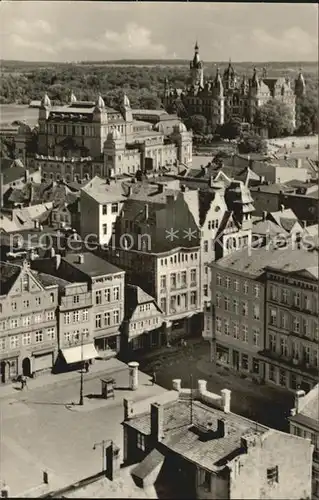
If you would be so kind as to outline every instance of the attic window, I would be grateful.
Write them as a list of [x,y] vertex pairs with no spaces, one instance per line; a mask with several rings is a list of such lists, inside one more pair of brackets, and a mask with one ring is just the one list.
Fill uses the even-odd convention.
[[279,475],[278,466],[274,466],[276,467],[267,468],[267,480],[268,484],[272,484],[280,482],[279,481]]
[[219,212],[220,211],[220,207],[218,205],[217,207],[216,205],[215,212]]

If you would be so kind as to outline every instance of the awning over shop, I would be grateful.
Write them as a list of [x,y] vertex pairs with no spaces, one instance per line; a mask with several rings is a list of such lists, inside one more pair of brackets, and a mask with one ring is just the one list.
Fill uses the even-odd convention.
[[87,344],[82,346],[78,346],[61,350],[65,361],[69,364],[76,363],[82,361],[86,361],[98,357],[98,353],[95,348],[93,344]]

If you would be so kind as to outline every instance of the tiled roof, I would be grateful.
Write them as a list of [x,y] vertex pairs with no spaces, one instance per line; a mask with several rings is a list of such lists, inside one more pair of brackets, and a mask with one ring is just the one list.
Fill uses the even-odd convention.
[[281,228],[271,220],[261,220],[263,219],[256,221],[253,222],[252,233],[255,234],[264,235],[268,235],[287,234],[286,231]]
[[260,192],[277,194],[288,192],[294,192],[293,188],[289,187],[285,184],[277,183],[273,183],[275,184],[268,184],[270,185],[265,184],[256,186],[250,188],[252,192]]
[[32,270],[31,272],[40,283],[45,287],[54,286],[54,285],[58,285],[59,289],[64,289],[70,282],[58,277],[50,275],[50,274],[43,273]]
[[0,262],[0,295],[6,295],[9,291],[19,275],[21,271],[21,266],[16,266],[18,265],[11,264],[4,262]]
[[295,421],[312,429],[319,431],[319,383],[317,385],[302,398],[301,398],[299,403],[300,407],[298,413],[292,417],[290,417],[290,421]]
[[318,264],[318,253],[314,251],[308,251],[304,249],[274,249],[271,245],[268,247],[246,249],[240,250],[217,261],[215,265],[231,272],[238,272],[246,274],[256,278],[262,275],[268,266],[283,269],[287,272],[292,271],[299,271],[306,267],[316,267]]
[[20,179],[25,178],[24,177],[26,170],[24,167],[16,166],[9,166],[11,167],[5,169],[2,171],[3,175],[3,184],[5,185],[16,181]]
[[[233,413],[226,414],[221,410],[210,407],[198,401],[193,401],[192,408],[192,413],[190,407],[190,401],[177,400],[179,401],[163,405],[164,415],[164,422],[163,429],[164,437],[161,442],[161,445],[209,470],[214,470],[214,466],[222,465],[226,459],[231,453],[236,452],[240,453],[241,443],[241,437],[246,434],[256,434],[261,435],[268,431],[267,427],[258,424],[245,418]],[[197,425],[204,425],[209,422],[213,430],[217,430],[217,420],[223,419],[227,427],[228,431],[225,437],[220,437],[216,436],[208,440],[202,440],[197,430]],[[128,421],[124,423],[144,434],[149,435],[151,431],[150,426],[150,412],[140,415],[136,415]]]
[[89,195],[99,203],[117,202],[126,199],[125,193],[125,189],[121,182],[112,182],[108,184],[105,179],[95,176],[89,183],[82,187],[82,191]]
[[124,271],[110,263],[99,257],[89,252],[82,253],[84,260],[83,264],[79,263],[79,254],[68,254],[62,259],[75,268],[88,276],[93,277],[103,276],[112,274],[116,274]]
[[126,319],[130,318],[138,305],[154,302],[158,308],[158,306],[154,297],[145,292],[141,287],[135,285],[127,284],[125,288],[125,299]]

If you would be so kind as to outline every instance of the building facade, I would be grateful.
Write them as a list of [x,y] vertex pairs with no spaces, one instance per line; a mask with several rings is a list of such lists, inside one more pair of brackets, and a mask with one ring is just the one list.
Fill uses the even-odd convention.
[[78,102],[72,93],[70,104],[60,107],[52,106],[50,99],[46,94],[39,109],[39,126],[38,153],[34,160],[34,164],[42,168],[43,176],[57,180],[64,178],[71,181],[87,178],[92,178],[95,174],[104,177],[113,177],[127,174],[132,175],[139,171],[157,171],[162,168],[181,162],[187,165],[191,164],[192,158],[192,134],[188,132],[183,124],[179,121],[168,134],[148,122],[134,119],[128,97],[124,95],[121,104],[117,110],[106,106],[101,96],[95,102]]
[[48,283],[44,275],[34,272],[26,261],[22,266],[1,262],[1,285],[0,314],[1,336],[0,340],[1,354],[1,383],[6,383],[20,375],[35,376],[40,372],[52,370],[57,354],[57,317],[56,313],[58,304],[58,288],[56,284]]
[[196,42],[194,58],[190,63],[190,85],[183,89],[173,89],[166,79],[163,98],[163,103],[167,110],[183,110],[185,115],[201,114],[205,116],[209,124],[214,128],[227,122],[234,118],[238,118],[243,122],[252,123],[257,109],[271,99],[275,99],[287,104],[291,111],[293,127],[295,127],[296,100],[301,99],[305,92],[305,80],[300,71],[293,88],[288,77],[268,77],[265,68],[260,76],[255,67],[252,75],[249,79],[245,74],[241,79],[230,62],[222,75],[218,68],[214,79],[204,81],[204,67],[200,57],[198,44]]
[[[265,374],[267,382],[295,390],[300,388],[308,392],[319,381],[319,350],[318,343],[319,339],[318,302],[318,267],[300,268],[294,272],[276,267],[274,268],[269,267],[266,271],[267,290],[266,295],[266,310],[265,351],[263,357],[265,361]],[[314,254],[314,263],[319,256]]]
[[304,391],[300,390],[296,392],[295,405],[291,412],[290,420],[290,434],[310,440],[314,448],[313,452],[312,473],[312,500],[318,500],[319,496],[319,424],[319,407],[318,403],[319,397],[319,386],[318,384],[306,395]]

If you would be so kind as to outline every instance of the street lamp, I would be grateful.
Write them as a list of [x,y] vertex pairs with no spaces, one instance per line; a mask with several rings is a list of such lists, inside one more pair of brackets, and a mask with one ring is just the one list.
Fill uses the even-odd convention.
[[99,446],[101,446],[102,450],[102,473],[105,469],[105,455],[106,445],[109,444],[113,445],[113,440],[102,440],[102,441],[93,445],[93,450],[97,450],[95,449]]
[[79,405],[81,405],[81,407],[84,403],[83,396],[83,332],[81,332],[81,361],[80,380],[80,394]]

